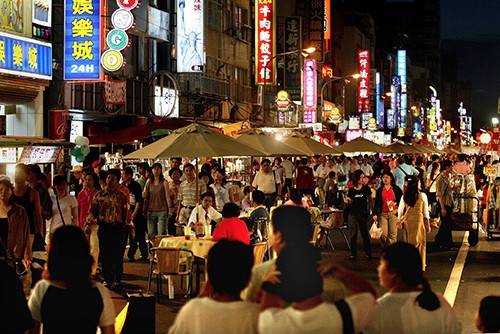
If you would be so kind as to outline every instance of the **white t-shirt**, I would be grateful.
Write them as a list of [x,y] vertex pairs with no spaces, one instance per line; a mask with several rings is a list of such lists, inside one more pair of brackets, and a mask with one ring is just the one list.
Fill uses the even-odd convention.
[[331,169],[328,165],[322,166],[324,165],[319,165],[316,170],[315,173],[315,177],[326,179],[327,178],[330,171],[335,171],[332,167]]
[[[59,204],[64,220],[64,225],[73,225],[72,209],[78,207],[78,202],[74,196],[68,194],[64,197],[59,199]],[[56,195],[51,189],[49,192],[51,197],[52,203],[52,217],[48,225],[48,234],[52,234],[58,227],[63,226],[63,224],[59,210],[57,204]]]
[[360,167],[360,168],[363,172],[365,176],[371,176],[373,174],[373,170],[371,165],[367,164],[362,164]]
[[[55,285],[47,280],[40,280],[33,289],[28,302],[28,306],[31,312],[33,319],[40,322],[43,322],[42,315],[43,300],[47,291],[52,285],[61,288],[61,287]],[[99,291],[103,302],[103,308],[100,316],[98,326],[103,327],[113,325],[115,320],[115,311],[114,304],[107,289],[101,284],[96,282],[94,285]],[[61,305],[61,307],[71,307],[71,305]],[[78,303],[78,299],[73,302]],[[54,312],[58,310],[50,310]]]
[[274,174],[271,170],[269,173],[265,173],[261,171],[257,172],[254,179],[252,183],[252,186],[261,191],[265,194],[271,194],[276,192],[276,183],[275,179]]
[[257,333],[257,325],[259,313],[259,305],[254,303],[244,301],[226,302],[219,302],[207,297],[202,298],[196,298],[191,300],[182,307],[168,333],[171,334],[191,334],[204,333],[231,334],[235,333],[244,334],[248,334]]
[[429,311],[422,308],[414,300],[421,293],[417,290],[416,292],[396,293],[387,293],[378,299],[374,317],[364,332],[368,334],[383,333],[414,334],[420,333],[431,334],[457,334],[461,333],[461,325],[448,302],[444,299],[442,295],[437,294],[440,301],[441,305],[437,310]]
[[228,189],[224,186],[220,185],[212,184],[210,186],[212,190],[213,189],[215,196],[215,205],[219,211],[222,211],[223,207],[225,204],[230,202],[229,193]]
[[216,210],[211,206],[209,207],[207,211],[199,204],[192,211],[188,221],[188,226],[197,222],[201,222],[205,224],[211,223],[209,222],[213,220],[215,221],[219,221],[222,217],[222,215]]
[[[324,302],[310,310],[303,311],[297,310],[291,306],[284,309],[271,308],[264,311],[260,314],[259,321],[259,333],[263,334],[270,333],[277,334],[312,333],[319,334],[323,333],[327,334],[343,332],[343,323],[341,315],[337,308],[334,304]],[[345,299],[351,310],[355,332],[358,333],[364,329],[371,319],[372,314],[375,307],[375,298],[369,293],[363,293],[349,297]]]

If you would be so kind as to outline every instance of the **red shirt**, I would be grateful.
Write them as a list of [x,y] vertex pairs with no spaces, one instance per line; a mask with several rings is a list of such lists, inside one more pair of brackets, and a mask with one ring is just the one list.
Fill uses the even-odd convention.
[[[391,201],[394,202],[396,201],[396,199],[394,191],[392,187],[390,187],[387,191],[387,189],[384,185],[382,192],[382,211],[383,213],[387,213],[391,212],[391,211],[388,206],[387,202]],[[398,205],[397,204],[397,203],[394,204]]]
[[314,189],[315,187],[314,173],[313,169],[307,166],[301,166],[297,167],[297,175],[296,188],[301,190],[306,189]]
[[226,239],[230,240],[239,241],[247,245],[251,244],[250,243],[250,239],[249,232],[246,225],[244,221],[240,219],[235,217],[236,218],[224,218],[217,226],[213,233],[212,238],[214,241],[218,241],[222,239]]
[[90,211],[90,208],[95,194],[96,194],[97,190],[95,188],[92,192],[87,189],[84,189],[78,194],[77,199],[79,206],[79,224],[82,229],[85,225],[85,221]]

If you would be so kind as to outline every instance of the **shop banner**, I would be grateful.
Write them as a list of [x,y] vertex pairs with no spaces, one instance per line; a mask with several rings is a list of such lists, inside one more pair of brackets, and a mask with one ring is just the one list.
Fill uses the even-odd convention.
[[[299,52],[285,56],[285,78],[284,82],[285,88],[290,95],[292,101],[301,101],[301,83],[300,60],[300,52]],[[289,52],[303,49],[302,48],[301,33],[301,18],[297,16],[285,17],[285,46],[284,51]]]
[[0,73],[12,74],[32,78],[50,80],[52,79],[52,47],[50,43],[45,43],[31,39],[0,32]]
[[66,0],[64,12],[64,80],[90,80],[94,81],[102,79],[102,72],[100,64],[100,60],[102,48],[102,29],[103,31],[101,16],[105,14],[102,10],[101,4],[101,0]]
[[370,59],[369,50],[358,50],[358,63],[359,75],[360,75],[358,83],[358,112],[366,112],[370,111]]
[[177,0],[177,29],[176,33],[177,61],[177,73],[203,72],[204,60],[204,0]]
[[275,35],[276,27],[275,0],[257,0],[255,7],[255,52],[256,84],[266,85],[275,83],[275,61],[273,57],[276,53],[276,48]]

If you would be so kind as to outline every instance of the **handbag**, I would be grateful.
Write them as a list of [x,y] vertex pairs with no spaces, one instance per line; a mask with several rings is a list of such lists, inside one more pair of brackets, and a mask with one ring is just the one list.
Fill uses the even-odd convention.
[[382,234],[383,233],[382,228],[378,227],[376,223],[373,223],[369,231],[369,232],[371,239],[375,240],[379,240],[381,238]]

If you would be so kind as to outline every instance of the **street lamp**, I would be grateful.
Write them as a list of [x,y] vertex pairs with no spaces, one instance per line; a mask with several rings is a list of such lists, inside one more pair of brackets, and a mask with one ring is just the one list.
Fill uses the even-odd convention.
[[[323,115],[324,108],[324,90],[328,84],[332,82],[344,80],[344,84],[342,87],[342,107],[344,110],[344,116],[345,114],[345,84],[350,83],[349,78],[356,79],[356,80],[360,78],[360,74],[356,72],[356,74],[349,75],[341,77],[335,77],[327,78],[327,82],[326,80],[321,87],[320,94],[320,99],[321,111]],[[324,116],[322,115],[321,115],[322,118]]]
[[315,47],[311,46],[304,49],[298,49],[285,52],[279,53],[270,58],[270,60],[266,63],[265,67],[265,71],[266,75],[264,77],[264,82],[262,86],[262,91],[263,89],[262,95],[264,115],[264,123],[266,120],[266,110],[265,103],[266,105],[265,97],[267,82],[267,77],[268,66],[273,63],[274,59],[278,57],[290,55],[294,54],[298,54],[300,53],[303,57],[307,57],[308,56],[316,51]]

